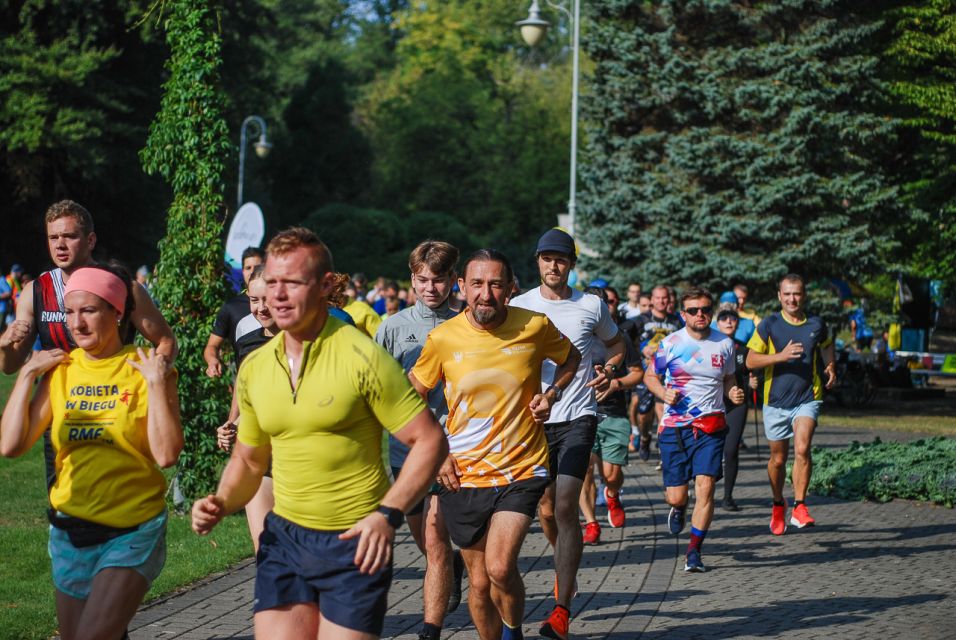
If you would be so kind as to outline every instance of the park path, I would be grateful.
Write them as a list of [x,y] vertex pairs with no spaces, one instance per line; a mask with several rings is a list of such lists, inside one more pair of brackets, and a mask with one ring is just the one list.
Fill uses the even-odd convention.
[[[956,570],[956,510],[907,501],[876,504],[813,497],[810,504],[819,526],[801,531],[791,528],[784,537],[775,538],[768,533],[769,506],[764,465],[752,449],[743,453],[735,497],[743,510],[732,514],[718,509],[704,548],[705,574],[685,574],[682,570],[687,533],[678,540],[668,534],[659,473],[650,462],[631,461],[623,500],[628,519],[624,529],[603,528],[601,545],[585,548],[579,580],[580,595],[572,602],[572,639],[749,638],[866,639],[879,638],[956,638],[956,597],[953,587]],[[170,639],[252,638],[251,606],[254,565],[249,561],[174,596],[143,606],[130,627],[133,640]],[[406,529],[396,539],[395,575],[383,637],[413,640],[420,626],[423,562]],[[553,604],[550,594],[553,582],[552,556],[536,523],[522,550],[520,565],[528,593],[524,632],[531,639]],[[842,446],[851,440],[912,439],[910,434],[865,432],[830,427],[817,429],[816,445]],[[470,640],[478,638],[463,605],[447,619],[443,638]]]

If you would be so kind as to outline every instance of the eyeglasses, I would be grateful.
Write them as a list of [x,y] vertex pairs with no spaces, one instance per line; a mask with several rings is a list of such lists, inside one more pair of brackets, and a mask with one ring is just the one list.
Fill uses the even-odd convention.
[[607,302],[610,305],[618,304],[619,300],[613,298],[609,298]]
[[713,310],[713,306],[709,305],[708,306],[696,307],[689,307],[683,310],[684,313],[690,316],[695,316],[702,312],[704,316],[705,315],[711,315]]

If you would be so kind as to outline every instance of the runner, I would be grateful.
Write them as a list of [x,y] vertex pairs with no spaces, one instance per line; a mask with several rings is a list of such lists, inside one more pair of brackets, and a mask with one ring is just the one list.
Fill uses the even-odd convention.
[[[788,274],[778,284],[778,295],[782,310],[772,314],[761,322],[748,345],[750,351],[745,362],[751,370],[765,368],[763,416],[766,436],[770,447],[768,470],[773,499],[770,529],[774,535],[783,535],[787,529],[786,508],[783,493],[790,439],[794,440],[794,460],[792,476],[794,504],[789,523],[799,528],[815,525],[815,521],[809,514],[805,501],[812,471],[811,445],[822,401],[824,387],[831,388],[836,380],[834,345],[826,324],[820,317],[806,312],[806,293],[803,279],[797,274]],[[821,377],[821,365],[827,377],[825,383]]]
[[341,309],[352,318],[357,328],[368,336],[374,338],[381,323],[382,319],[368,303],[358,299],[346,299]]
[[[661,452],[666,501],[671,507],[667,522],[671,533],[677,536],[683,530],[688,499],[688,482],[695,479],[695,497],[690,540],[686,553],[685,572],[702,572],[706,570],[701,558],[701,549],[712,519],[715,482],[721,478],[724,442],[727,434],[724,395],[735,405],[744,402],[744,390],[735,385],[733,341],[709,327],[713,309],[713,296],[703,288],[691,287],[681,295],[680,306],[686,327],[662,339],[654,360],[654,367],[646,373],[646,385],[667,407],[658,433]],[[663,385],[659,376],[666,376]]]
[[[237,379],[241,417],[238,439],[216,493],[196,501],[192,511],[194,531],[205,535],[225,516],[240,509],[256,494],[272,453],[275,508],[267,517],[257,558],[254,616],[256,637],[363,640],[381,635],[391,577],[392,542],[404,512],[422,498],[448,448],[436,419],[409,385],[397,363],[379,346],[355,329],[328,315],[327,297],[337,281],[328,249],[314,233],[301,227],[279,233],[268,245],[265,274],[269,307],[281,331],[269,344],[246,357]],[[411,447],[404,473],[390,489],[379,453],[383,426]]]
[[60,635],[64,638],[120,638],[165,561],[165,478],[156,465],[169,468],[176,462],[183,445],[175,374],[166,358],[123,343],[123,336],[135,302],[130,274],[100,266],[73,269],[64,292],[65,316],[75,347],[70,354],[58,348],[38,352],[21,368],[0,422],[0,447],[5,457],[23,456],[50,427],[58,473],[50,493],[50,553]]
[[[555,638],[567,638],[570,601],[575,591],[576,576],[583,548],[578,512],[580,493],[588,470],[597,427],[597,410],[594,389],[605,390],[611,376],[621,368],[625,348],[615,323],[606,305],[600,298],[572,289],[567,282],[576,261],[576,248],[572,237],[561,229],[551,229],[540,237],[535,254],[542,284],[511,300],[510,305],[545,314],[556,327],[573,342],[582,357],[577,372],[566,393],[559,395],[545,426],[550,454],[551,483],[542,500],[539,515],[544,533],[555,550],[556,606],[541,630],[542,635]],[[601,343],[607,348],[607,363],[596,375],[592,364],[595,347]],[[542,374],[543,384],[553,384],[552,366],[549,362]]]
[[[207,365],[206,374],[210,377],[220,377],[223,372],[223,365],[220,355],[221,347],[228,341],[233,350],[234,355],[239,353],[236,342],[241,335],[237,335],[236,329],[242,319],[249,317],[250,302],[245,290],[226,301],[219,310],[203,353],[203,357]],[[248,287],[249,279],[253,270],[264,261],[264,253],[257,247],[247,247],[241,255],[243,286]],[[255,322],[247,330],[256,330]]]
[[[411,253],[409,259],[412,286],[418,299],[414,305],[388,318],[380,325],[375,338],[402,366],[407,374],[415,364],[431,330],[458,314],[449,305],[449,299],[456,276],[455,270],[459,257],[458,249],[446,242],[429,240],[419,244]],[[464,566],[461,554],[453,551],[447,529],[438,504],[437,485],[424,499],[407,512],[407,522],[417,545],[427,558],[424,581],[424,616],[423,627],[419,635],[420,640],[439,640],[445,616],[459,607],[462,595],[461,588]],[[398,478],[409,449],[393,436],[389,436],[389,461],[394,478]],[[441,425],[445,425],[448,413],[448,407],[441,389],[433,389],[426,400]],[[429,502],[428,521],[423,524],[425,501]]]
[[[453,542],[460,546],[469,574],[469,609],[481,639],[521,640],[525,590],[517,565],[518,554],[544,490],[549,483],[547,440],[540,425],[549,417],[553,404],[572,380],[581,358],[577,350],[545,316],[505,305],[513,286],[513,272],[505,256],[493,250],[478,250],[467,259],[459,285],[466,295],[468,309],[431,331],[409,379],[422,396],[443,385],[449,410],[447,425],[450,454],[440,472],[440,507]],[[540,392],[542,365],[546,358],[558,363],[553,383],[544,393]]]
[[[601,527],[596,518],[595,507],[597,496],[597,488],[590,468],[599,463],[604,485],[602,492],[603,502],[607,507],[607,521],[612,528],[624,527],[625,514],[619,495],[624,480],[623,466],[627,464],[627,459],[630,425],[627,414],[628,401],[626,391],[641,382],[643,378],[642,357],[627,336],[622,334],[626,349],[624,365],[612,376],[607,390],[597,394],[597,411],[605,417],[598,422],[595,441],[579,501],[579,505],[585,520],[583,539],[584,545],[594,545],[600,541]],[[606,355],[602,345],[598,345],[595,354],[595,369],[603,368]],[[585,292],[603,297],[605,290],[588,288]]]
[[[45,215],[48,249],[55,268],[42,274],[21,292],[15,320],[0,337],[0,369],[7,374],[13,373],[26,362],[38,337],[41,350],[58,349],[65,352],[71,351],[76,345],[66,321],[63,298],[65,289],[73,272],[80,268],[93,265],[92,252],[96,242],[93,219],[89,212],[79,204],[70,200],[63,200],[50,205]],[[156,348],[157,354],[172,363],[177,353],[177,344],[171,329],[144,288],[134,282],[132,289],[134,303],[123,339],[125,344],[131,344],[137,331]],[[48,491],[56,480],[55,456],[48,432],[43,437]]]

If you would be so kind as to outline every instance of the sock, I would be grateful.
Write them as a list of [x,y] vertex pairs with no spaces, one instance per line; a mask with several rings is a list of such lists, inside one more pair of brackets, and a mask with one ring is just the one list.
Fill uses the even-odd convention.
[[804,500],[795,500],[793,506],[796,507],[804,504]]
[[420,635],[429,640],[440,640],[441,632],[442,627],[425,622],[423,625]]
[[516,627],[512,627],[502,619],[502,631],[501,640],[524,640],[523,632],[520,624]]
[[640,436],[640,432],[639,427],[635,425],[631,425],[631,434],[635,436]]
[[688,553],[694,550],[700,552],[702,545],[707,533],[707,530],[700,530],[692,526],[690,530],[690,542],[687,549]]
[[778,501],[774,500],[773,503],[774,506],[786,506],[786,505],[785,501]]

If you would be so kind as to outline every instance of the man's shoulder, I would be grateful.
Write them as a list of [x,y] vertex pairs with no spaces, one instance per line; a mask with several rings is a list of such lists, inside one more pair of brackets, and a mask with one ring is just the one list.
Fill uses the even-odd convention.
[[531,309],[542,300],[539,290],[539,287],[535,287],[513,298],[509,302],[509,306],[525,309]]

